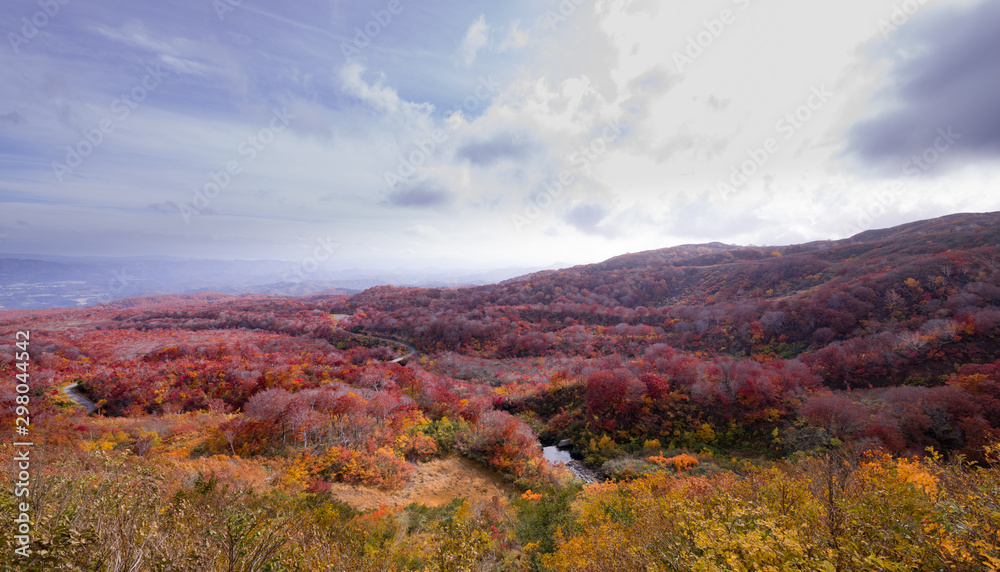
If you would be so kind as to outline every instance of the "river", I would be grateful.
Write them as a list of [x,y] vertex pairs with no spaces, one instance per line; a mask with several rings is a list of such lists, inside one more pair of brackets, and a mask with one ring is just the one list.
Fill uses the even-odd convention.
[[600,480],[597,475],[586,467],[579,461],[573,460],[568,450],[561,449],[555,446],[543,447],[543,454],[546,460],[555,465],[565,465],[575,477],[589,484]]

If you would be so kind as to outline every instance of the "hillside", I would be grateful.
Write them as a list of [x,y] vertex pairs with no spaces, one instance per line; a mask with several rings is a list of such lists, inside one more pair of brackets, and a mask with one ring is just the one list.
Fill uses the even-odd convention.
[[[495,358],[549,354],[554,351],[574,352],[575,341],[591,335],[589,347],[619,343],[640,331],[676,348],[732,357],[761,356],[816,359],[859,345],[884,353],[899,349],[896,339],[911,339],[917,352],[897,352],[890,357],[893,367],[829,373],[827,381],[836,387],[897,385],[914,376],[933,386],[957,363],[991,361],[993,338],[989,335],[999,318],[994,307],[1000,300],[997,278],[1000,222],[997,214],[952,216],[881,231],[871,231],[846,240],[781,247],[754,248],[719,245],[686,246],[626,255],[601,263],[529,275],[497,285],[452,291],[376,288],[347,299],[339,312],[364,312],[364,328],[425,343],[424,349],[448,349],[464,352],[474,344],[476,356]],[[980,335],[954,336],[960,328]],[[613,326],[627,335],[605,331]],[[935,352],[953,361],[946,364]]]
[[[950,561],[956,570],[985,570],[1000,554],[996,444],[1000,439],[1000,213],[953,216],[864,233],[849,239],[779,247],[742,247],[713,243],[628,254],[595,264],[535,273],[487,286],[444,288],[374,287],[355,295],[336,291],[299,297],[205,293],[122,300],[85,309],[0,311],[0,419],[9,426],[30,412],[30,435],[46,462],[31,479],[51,500],[35,507],[36,571],[67,562],[93,570],[124,550],[153,570],[210,569],[236,553],[283,570],[348,570],[461,569],[512,570],[576,570],[614,556],[613,570],[640,553],[658,550],[676,554],[683,571],[733,558],[758,558],[761,566],[798,561],[803,569],[872,569],[863,562],[907,562],[907,569],[930,569]],[[602,478],[621,479],[582,487],[569,470],[546,461],[541,447],[564,440],[577,461]],[[72,384],[99,408],[90,416],[60,390]],[[14,519],[14,487],[9,486],[0,507]],[[403,364],[392,362],[407,352],[400,340],[420,351]],[[896,498],[888,516],[873,507]],[[17,450],[5,443],[0,451],[11,462]]]

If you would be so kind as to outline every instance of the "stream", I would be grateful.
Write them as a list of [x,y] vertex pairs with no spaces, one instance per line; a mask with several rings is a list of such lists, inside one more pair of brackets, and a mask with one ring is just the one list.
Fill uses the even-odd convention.
[[598,482],[602,480],[592,471],[585,466],[579,461],[573,460],[568,450],[561,449],[555,446],[543,447],[543,454],[546,460],[555,465],[561,464],[566,466],[575,477],[588,484]]

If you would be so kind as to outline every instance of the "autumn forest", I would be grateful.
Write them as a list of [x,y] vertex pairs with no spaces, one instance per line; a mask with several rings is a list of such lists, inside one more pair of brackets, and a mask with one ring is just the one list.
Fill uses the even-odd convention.
[[[427,571],[1000,570],[1000,213],[957,215],[859,234],[851,239],[767,248],[710,243],[622,255],[600,263],[532,274],[487,286],[430,289],[380,286],[353,295],[269,296],[169,296],[127,299],[85,309],[0,311],[0,418],[6,430],[0,450],[5,466],[16,466],[18,418],[30,413],[30,496],[18,496],[17,474],[5,470],[0,505],[5,525],[0,540],[3,570],[300,571]],[[26,499],[30,501],[30,556],[17,555],[16,525]],[[559,442],[574,460],[566,466],[546,457]]]

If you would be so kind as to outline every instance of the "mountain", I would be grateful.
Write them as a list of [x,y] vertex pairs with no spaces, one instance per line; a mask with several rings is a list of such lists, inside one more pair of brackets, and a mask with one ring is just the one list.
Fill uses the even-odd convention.
[[[37,510],[29,521],[48,562],[73,562],[98,570],[125,543],[149,561],[190,569],[214,544],[217,555],[275,537],[269,548],[316,564],[294,569],[389,569],[391,562],[357,559],[396,551],[401,570],[448,561],[442,551],[501,555],[511,565],[546,544],[570,570],[585,569],[594,545],[613,552],[627,539],[652,539],[661,555],[687,543],[701,556],[706,550],[690,541],[692,529],[705,538],[722,538],[733,559],[766,552],[768,567],[799,561],[805,570],[831,569],[831,533],[841,546],[878,546],[879,562],[899,562],[919,552],[900,537],[934,546],[921,569],[937,569],[963,545],[981,549],[983,566],[964,566],[980,556],[962,553],[963,570],[993,569],[1000,461],[1000,219],[991,214],[953,216],[860,234],[850,239],[777,247],[692,245],[628,254],[594,264],[537,272],[482,286],[406,287],[381,285],[353,294],[340,288],[300,296],[206,292],[127,298],[84,308],[0,310],[0,424],[20,429],[13,455],[31,461],[30,443],[45,443],[45,472],[23,470],[22,491],[37,484],[65,512]],[[18,267],[41,278],[86,275],[105,262],[21,261]],[[145,261],[167,274],[184,270],[183,261]],[[207,276],[230,280],[237,271],[198,264]],[[566,467],[549,462],[559,443],[573,458]],[[830,532],[828,511],[836,509],[840,532]],[[319,288],[319,283],[275,286],[274,290]],[[735,549],[728,531],[748,532]],[[785,552],[759,550],[773,539]],[[578,482],[614,479],[582,490]],[[473,554],[465,570],[485,561]],[[852,554],[842,562],[869,562]],[[12,488],[4,506],[15,507]]]
[[83,258],[22,255],[9,255],[0,259],[0,309],[35,309],[65,307],[85,307],[127,298],[216,292],[236,295],[249,293],[293,296],[308,295],[326,291],[355,292],[377,285],[390,284],[446,287],[489,283],[529,272],[530,268],[511,268],[480,272],[458,269],[427,268],[384,271],[356,268],[337,269],[319,268],[310,273],[296,272],[297,266],[291,262],[269,260],[249,261],[193,260],[163,257],[103,258],[95,257]]
[[[427,339],[427,332],[436,332],[428,347],[462,348],[474,343],[480,355],[496,358],[545,354],[552,340],[579,339],[578,329],[648,327],[650,338],[683,349],[716,355],[824,359],[837,352],[870,351],[887,357],[882,364],[864,363],[828,375],[830,382],[840,386],[888,386],[912,379],[934,383],[960,362],[988,361],[993,354],[991,332],[1000,315],[1000,213],[955,215],[862,233],[849,239],[776,247],[748,247],[719,244],[689,245],[624,255],[599,263],[526,275],[498,284],[451,291],[393,288],[371,289],[339,303],[341,313],[363,312],[365,329],[407,339]],[[907,337],[918,350],[911,357],[898,341]],[[954,334],[972,328],[985,332],[982,338]]]

